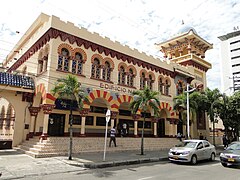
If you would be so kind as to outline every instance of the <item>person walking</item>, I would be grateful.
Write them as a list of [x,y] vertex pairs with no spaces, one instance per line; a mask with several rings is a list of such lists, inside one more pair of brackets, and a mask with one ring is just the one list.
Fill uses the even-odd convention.
[[116,148],[117,144],[116,146],[116,132],[115,125],[112,129],[111,127],[110,134],[110,138],[109,147],[111,147],[111,143],[113,140],[113,142]]
[[224,149],[228,147],[228,140],[226,135],[223,135],[222,139],[224,147]]
[[179,131],[177,134],[177,139],[179,139],[179,141],[182,141],[182,135]]

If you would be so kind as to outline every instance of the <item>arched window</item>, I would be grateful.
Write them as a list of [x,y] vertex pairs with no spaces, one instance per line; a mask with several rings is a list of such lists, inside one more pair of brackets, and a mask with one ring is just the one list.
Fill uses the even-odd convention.
[[169,95],[169,90],[170,84],[168,80],[166,80],[165,83],[165,95]]
[[112,80],[111,79],[111,70],[110,63],[106,61],[104,67],[103,68],[102,75],[102,79],[108,81]]
[[148,86],[150,90],[153,90],[153,80],[152,75],[149,75],[149,78],[147,84],[148,82]]
[[61,53],[58,58],[58,68],[57,68],[58,70],[68,72],[69,70],[69,52],[66,48],[62,48]]
[[140,89],[144,89],[146,85],[146,77],[144,72],[142,72],[140,79]]
[[163,93],[163,88],[164,86],[162,78],[159,78],[158,86],[158,90],[162,95]]
[[95,58],[93,63],[92,66],[92,70],[91,77],[93,78],[100,79],[100,61],[96,58]]
[[182,82],[178,82],[177,87],[177,95],[184,93],[183,92],[183,83]]
[[118,83],[124,85],[125,85],[125,77],[126,73],[125,72],[125,68],[122,66],[121,65],[119,72],[118,79]]
[[134,74],[132,69],[130,67],[127,77],[127,85],[131,87],[135,86],[134,85]]
[[72,73],[77,74],[82,74],[82,69],[83,65],[82,56],[78,51],[75,55],[74,59],[72,61]]

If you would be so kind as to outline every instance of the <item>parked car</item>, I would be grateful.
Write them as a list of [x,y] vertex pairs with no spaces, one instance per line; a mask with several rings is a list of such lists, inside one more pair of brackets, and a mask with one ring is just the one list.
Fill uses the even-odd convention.
[[209,143],[208,141],[204,140],[197,140],[193,139],[191,140],[185,140],[181,143],[178,145],[177,145],[169,150],[168,157],[170,161],[181,162],[189,162],[194,165],[195,164],[198,162],[196,161],[208,159],[212,161],[214,161],[216,156],[216,150],[215,146]]
[[234,141],[236,142],[232,142],[220,155],[221,164],[225,167],[227,167],[229,165],[240,165],[240,142],[238,141]]

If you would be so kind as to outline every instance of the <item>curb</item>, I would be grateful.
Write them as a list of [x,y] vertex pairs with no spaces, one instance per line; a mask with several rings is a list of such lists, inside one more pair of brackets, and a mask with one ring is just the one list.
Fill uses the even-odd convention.
[[[159,157],[155,157],[153,158],[146,158],[136,159],[128,160],[122,161],[124,160],[114,161],[105,162],[89,163],[79,163],[77,164],[81,166],[82,167],[92,169],[103,168],[119,166],[128,165],[138,164],[147,163],[163,161],[167,161],[168,159],[168,157],[164,157],[158,158]],[[72,165],[77,165],[73,163]]]

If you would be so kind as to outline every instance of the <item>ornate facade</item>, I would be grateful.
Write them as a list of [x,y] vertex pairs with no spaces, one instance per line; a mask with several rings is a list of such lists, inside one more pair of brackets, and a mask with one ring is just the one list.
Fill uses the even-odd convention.
[[[156,45],[165,56],[164,60],[157,59],[123,45],[118,42],[114,42],[107,38],[102,37],[95,33],[91,33],[83,28],[79,28],[68,22],[63,22],[58,17],[41,14],[11,52],[3,63],[7,68],[9,73],[16,71],[24,73],[28,75],[34,75],[35,89],[33,100],[29,106],[29,112],[25,123],[30,127],[26,129],[18,129],[16,133],[21,134],[23,138],[28,138],[34,135],[42,135],[43,139],[49,136],[67,136],[69,132],[69,104],[68,100],[62,100],[58,99],[51,94],[51,90],[54,86],[54,82],[60,77],[64,77],[68,74],[76,75],[88,97],[90,104],[85,103],[82,111],[74,111],[73,120],[73,131],[75,136],[103,136],[105,127],[105,114],[107,109],[111,109],[111,121],[108,126],[120,125],[126,123],[128,127],[129,136],[136,137],[140,134],[143,123],[142,113],[132,114],[129,109],[129,105],[133,98],[131,94],[134,90],[141,89],[147,86],[154,91],[160,91],[160,104],[161,116],[157,118],[153,117],[149,111],[146,115],[145,135],[155,137],[173,137],[179,132],[185,133],[186,129],[183,121],[179,120],[179,114],[173,108],[173,98],[184,91],[187,83],[195,87],[201,84],[204,89],[206,86],[206,71],[211,68],[211,64],[204,60],[206,51],[213,46],[200,37],[193,28],[189,28],[182,30],[177,35],[165,42]],[[200,120],[191,119],[191,133],[192,137],[197,137],[200,132],[207,136],[208,132],[208,125],[206,120],[201,116]],[[21,143],[20,138],[15,144]]]

